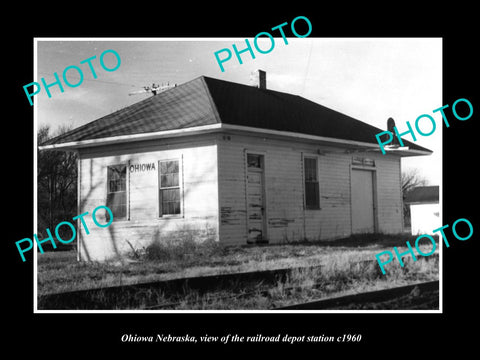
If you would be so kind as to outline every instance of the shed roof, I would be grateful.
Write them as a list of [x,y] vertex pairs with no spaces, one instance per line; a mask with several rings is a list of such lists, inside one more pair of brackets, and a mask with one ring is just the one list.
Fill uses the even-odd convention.
[[415,188],[414,188],[406,194],[404,202],[408,204],[417,203],[439,203],[439,186],[420,186]]
[[[251,128],[318,136],[328,138],[367,143],[378,146],[375,135],[383,130],[296,95],[225,81],[204,76],[200,77],[107,115],[45,142],[41,146],[77,143],[98,139],[119,137],[127,135],[147,134],[178,129],[187,129],[205,125],[226,124]],[[409,141],[404,140],[405,145],[412,149],[428,154],[433,152]]]

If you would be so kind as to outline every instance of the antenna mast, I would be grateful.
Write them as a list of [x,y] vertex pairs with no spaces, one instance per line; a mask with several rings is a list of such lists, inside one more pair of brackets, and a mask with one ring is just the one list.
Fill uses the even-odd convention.
[[142,90],[131,92],[130,91],[129,96],[139,94],[151,92],[154,96],[161,92],[162,92],[177,86],[177,84],[171,85],[170,85],[168,81],[166,85],[163,85],[165,84],[159,85],[154,83],[150,86],[144,86]]

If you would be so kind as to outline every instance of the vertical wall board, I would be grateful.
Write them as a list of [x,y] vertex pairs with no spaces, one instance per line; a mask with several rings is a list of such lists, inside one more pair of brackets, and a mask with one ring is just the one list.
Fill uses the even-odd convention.
[[[374,218],[374,230],[387,233],[393,233],[402,231],[402,208],[399,157],[372,153],[354,152],[345,148],[328,146],[296,141],[289,141],[236,134],[220,136],[218,142],[220,229],[220,240],[226,244],[246,244],[248,235],[245,153],[264,153],[265,169],[264,175],[266,203],[266,220],[269,243],[287,243],[306,239],[312,241],[337,239],[352,235],[351,192],[351,169],[354,156],[367,158],[372,175]],[[311,210],[305,209],[304,200],[303,156],[316,157],[318,161],[318,171],[320,202],[320,209]]]
[[[128,219],[115,221],[105,229],[95,225],[90,217],[85,218],[90,234],[86,234],[85,229],[81,230],[82,247],[80,251],[80,260],[104,260],[124,257],[144,250],[155,241],[169,242],[190,240],[201,241],[209,239],[218,240],[218,217],[217,150],[212,138],[194,142],[170,144],[155,143],[139,144],[135,147],[126,149],[119,145],[105,149],[91,149],[80,154],[80,196],[79,207],[82,212],[88,211],[90,215],[98,205],[106,205],[107,181],[107,166],[122,163],[127,164]],[[182,214],[159,217],[159,160],[180,159],[181,172]],[[107,223],[103,210],[97,212],[97,218],[100,223]]]

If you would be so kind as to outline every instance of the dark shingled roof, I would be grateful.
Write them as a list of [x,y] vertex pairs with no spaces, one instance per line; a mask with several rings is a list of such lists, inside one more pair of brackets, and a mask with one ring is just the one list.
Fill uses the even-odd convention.
[[439,186],[420,186],[413,189],[406,194],[405,199],[405,203],[432,203],[439,202]]
[[[285,131],[318,136],[377,144],[375,135],[382,130],[296,95],[200,76],[195,79],[105,116],[43,143],[42,145],[58,144],[126,135],[147,133],[221,123],[273,130]],[[432,152],[427,149],[405,140],[404,144],[412,149]]]

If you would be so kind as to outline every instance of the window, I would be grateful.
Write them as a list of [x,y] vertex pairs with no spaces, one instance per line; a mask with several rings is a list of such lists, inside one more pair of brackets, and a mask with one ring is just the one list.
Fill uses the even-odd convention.
[[248,168],[254,168],[261,169],[262,167],[262,155],[248,154],[247,155],[247,164]]
[[108,166],[107,171],[107,207],[109,207],[112,212],[114,220],[121,219],[125,219],[127,216],[126,186],[127,180],[126,182],[127,171],[126,173],[127,166],[123,164],[120,165]]
[[319,198],[319,187],[317,167],[317,158],[304,157],[304,168],[305,190],[305,203],[306,209],[320,209]]
[[181,213],[179,171],[179,160],[170,160],[168,161],[159,161],[159,196],[160,216],[169,215],[177,215]]

